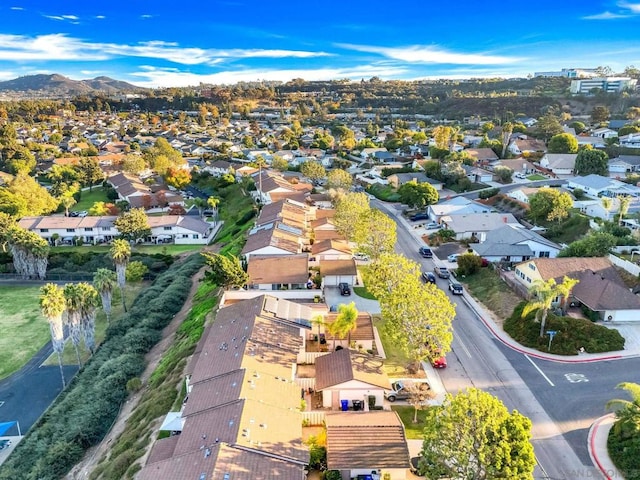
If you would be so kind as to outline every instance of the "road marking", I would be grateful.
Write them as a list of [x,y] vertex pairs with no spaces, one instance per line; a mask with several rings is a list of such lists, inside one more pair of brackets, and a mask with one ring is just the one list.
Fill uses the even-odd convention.
[[571,383],[580,383],[589,382],[589,380],[584,374],[572,373],[568,373],[564,375],[567,380]]
[[470,359],[472,356],[470,352],[464,343],[463,341],[458,338],[458,341],[460,344],[465,353],[467,354]]
[[5,402],[4,401],[0,401],[0,407],[2,407],[3,406]]
[[525,355],[525,357],[534,367],[550,385],[553,387],[555,386],[554,384],[545,374],[533,361],[528,355]]

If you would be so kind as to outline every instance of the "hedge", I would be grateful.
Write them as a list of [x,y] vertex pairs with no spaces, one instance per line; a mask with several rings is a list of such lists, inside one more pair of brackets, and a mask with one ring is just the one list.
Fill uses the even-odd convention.
[[0,480],[53,480],[64,476],[82,457],[87,449],[99,443],[108,432],[128,394],[126,387],[128,381],[140,375],[145,367],[144,356],[161,337],[161,331],[171,320],[184,303],[188,295],[191,278],[204,264],[202,255],[193,255],[181,263],[174,264],[136,298],[128,314],[108,328],[105,340],[93,356],[36,424],[31,429],[0,469]]

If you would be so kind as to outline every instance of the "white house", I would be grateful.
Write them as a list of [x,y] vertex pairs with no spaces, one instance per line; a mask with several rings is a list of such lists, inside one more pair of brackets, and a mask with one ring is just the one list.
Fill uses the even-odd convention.
[[609,128],[603,127],[604,128],[599,128],[594,130],[592,133],[593,136],[603,138],[603,139],[614,138],[618,136],[618,132]]
[[483,243],[469,245],[475,253],[492,262],[498,262],[502,261],[511,262],[519,262],[537,257],[544,258],[555,258],[561,249],[561,246],[547,239],[536,233],[521,226],[509,225],[505,225],[497,229],[487,232]]
[[437,204],[431,205],[427,208],[427,212],[431,220],[439,223],[441,218],[448,215],[457,215],[477,213],[487,213],[491,212],[491,207],[475,202],[464,197],[453,197],[453,198],[443,201]]
[[540,166],[552,172],[556,175],[569,175],[573,174],[575,167],[575,162],[578,154],[564,154],[546,153],[540,160]]
[[628,195],[634,197],[640,196],[640,188],[625,183],[618,180],[594,174],[591,174],[586,176],[573,178],[568,181],[568,188],[573,190],[577,188],[583,190],[585,194],[595,198],[605,196],[614,197],[620,195]]
[[619,137],[619,143],[621,147],[634,148],[640,148],[640,133],[631,133],[626,135]]
[[617,157],[610,159],[608,162],[609,174],[616,174],[618,173],[623,174],[630,172],[635,172],[640,171],[640,155],[621,155]]
[[455,233],[455,239],[458,240],[470,239],[474,238],[481,242],[485,241],[488,232],[495,230],[505,225],[521,226],[515,217],[509,213],[471,213],[473,214],[449,215],[441,217],[440,222],[444,225],[446,229],[451,230]]

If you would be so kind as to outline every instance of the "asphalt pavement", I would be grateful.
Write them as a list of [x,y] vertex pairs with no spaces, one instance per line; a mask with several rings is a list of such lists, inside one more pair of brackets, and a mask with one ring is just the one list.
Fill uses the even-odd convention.
[[[609,458],[606,446],[612,419],[611,415],[603,415],[606,401],[616,396],[613,389],[621,381],[629,381],[629,372],[636,372],[640,353],[640,326],[606,324],[610,328],[617,328],[627,340],[623,351],[600,354],[585,353],[570,357],[548,354],[522,346],[514,341],[469,294],[452,299],[472,311],[493,339],[494,345],[474,345],[483,341],[477,336],[473,336],[460,327],[455,327],[454,350],[457,356],[468,356],[469,360],[484,356],[493,349],[495,356],[503,356],[510,364],[501,364],[493,358],[483,358],[483,363],[495,365],[494,379],[478,384],[472,381],[473,385],[492,391],[501,391],[520,411],[532,418],[539,440],[534,442],[538,456],[543,451],[546,463],[562,473],[563,478],[588,478],[598,472],[606,479],[623,479]],[[414,259],[418,258],[416,246],[423,245],[422,237],[427,231],[402,217],[400,207],[372,201],[375,206],[388,213],[412,236],[413,240],[398,235],[397,250]],[[455,369],[466,370],[470,365],[450,361],[449,372],[442,372],[446,376],[456,377]],[[576,458],[563,458],[565,441],[574,448]],[[539,464],[538,478],[553,478]],[[448,262],[433,258],[434,262],[452,267]],[[531,405],[530,394],[535,396],[537,408]],[[583,466],[590,463],[597,468],[596,472]],[[481,372],[474,372],[473,379],[481,378]],[[545,442],[544,450],[537,447],[540,442]],[[566,463],[563,469],[553,463]],[[509,392],[503,389],[508,385],[513,385]],[[460,383],[459,389],[469,386]],[[511,365],[518,365],[517,372]],[[466,375],[470,372],[457,372]],[[533,408],[530,414],[527,408]],[[496,380],[501,386],[495,385]]]

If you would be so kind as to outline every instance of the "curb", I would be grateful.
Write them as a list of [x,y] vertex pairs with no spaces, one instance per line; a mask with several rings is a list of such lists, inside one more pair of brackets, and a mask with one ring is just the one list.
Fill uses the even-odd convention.
[[535,358],[560,363],[574,364],[583,363],[592,363],[601,361],[616,360],[620,360],[626,358],[631,358],[639,356],[638,354],[624,355],[609,355],[597,357],[593,357],[580,359],[560,358],[550,355],[546,355],[542,353],[532,352],[507,340],[497,332],[492,323],[485,319],[478,309],[463,294],[462,299],[474,312],[496,339],[509,348],[523,354]]
[[[591,426],[589,430],[587,444],[590,457],[593,463],[607,480],[623,479],[624,478],[616,468],[608,455],[607,446],[608,433],[613,422],[614,414],[608,414],[597,419]],[[596,452],[596,444],[598,435],[600,435],[600,442],[602,442],[602,437],[604,434],[604,458],[601,459]],[[597,433],[603,422],[611,421],[611,423],[604,426],[607,432]],[[608,464],[608,469],[603,465],[603,461]],[[603,447],[603,443],[599,444]]]

